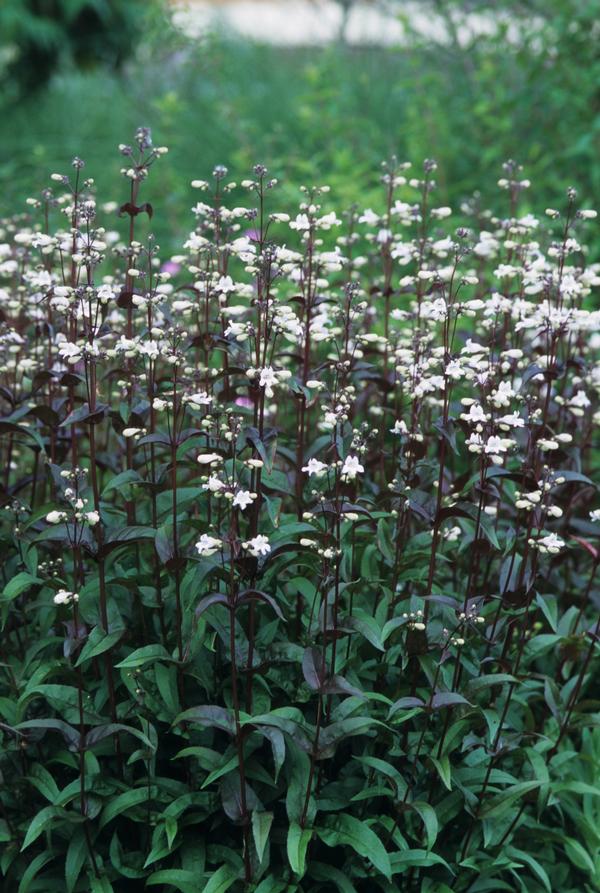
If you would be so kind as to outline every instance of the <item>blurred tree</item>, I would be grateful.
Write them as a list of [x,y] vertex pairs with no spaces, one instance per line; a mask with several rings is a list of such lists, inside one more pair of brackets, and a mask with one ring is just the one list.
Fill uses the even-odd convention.
[[4,76],[21,91],[30,92],[42,87],[63,64],[73,64],[79,67],[91,67],[99,63],[118,69],[130,57],[141,34],[150,11],[158,6],[154,0],[1,0],[0,5],[0,44],[4,61]]

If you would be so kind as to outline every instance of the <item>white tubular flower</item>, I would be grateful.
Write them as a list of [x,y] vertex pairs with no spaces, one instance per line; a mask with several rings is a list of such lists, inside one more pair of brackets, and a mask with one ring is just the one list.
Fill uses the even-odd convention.
[[68,364],[73,365],[80,361],[82,359],[83,353],[81,346],[71,342],[63,342],[58,350],[59,354]]
[[243,543],[243,548],[250,552],[251,555],[255,557],[266,556],[271,552],[271,546],[267,537],[263,535],[258,535],[248,541]]
[[200,454],[197,458],[197,462],[202,465],[208,465],[219,464],[223,462],[223,457],[218,454],[214,453],[206,453],[204,454]]
[[566,545],[564,541],[554,533],[549,534],[536,540],[532,539],[529,542],[533,547],[538,549],[541,553],[558,554]]
[[87,521],[90,526],[95,526],[100,520],[100,516],[98,512],[94,510],[86,513],[85,517]]
[[510,400],[514,395],[514,391],[510,383],[511,382],[500,382],[498,389],[493,391],[489,399],[495,408],[504,408],[510,406]]
[[310,222],[308,216],[305,214],[299,214],[295,219],[289,223],[290,228],[297,231],[305,231],[310,229]]
[[495,455],[506,452],[509,446],[512,445],[512,441],[508,439],[498,437],[494,435],[489,437],[484,449],[486,454]]
[[272,367],[268,366],[260,370],[259,385],[260,387],[265,388],[265,393],[268,398],[272,398],[274,395],[273,386],[277,384],[278,379],[275,371]]
[[586,409],[591,406],[591,402],[583,390],[579,390],[567,401],[567,406],[573,415],[579,417],[583,417],[585,408]]
[[194,394],[188,395],[184,398],[185,402],[194,406],[206,406],[210,405],[214,401],[214,397],[204,392],[199,392]]
[[57,524],[62,522],[66,520],[67,516],[65,512],[61,511],[53,510],[46,515],[46,521],[51,524]]
[[542,496],[542,490],[537,490],[527,493],[522,493],[519,491],[515,491],[515,495],[516,499],[515,504],[518,509],[527,510],[531,510],[540,503]]
[[225,488],[224,482],[214,475],[211,475],[206,483],[202,484],[202,489],[206,490],[212,493],[217,493]]
[[146,429],[142,428],[133,427],[129,427],[124,429],[122,433],[123,437],[128,438],[134,437],[146,433]]
[[358,474],[364,472],[364,468],[357,456],[346,456],[341,472],[341,476],[343,480],[354,480]]
[[76,603],[79,601],[79,597],[78,593],[61,589],[54,595],[53,600],[54,604],[58,606],[71,604],[72,602]]
[[511,428],[523,428],[525,424],[524,419],[519,416],[517,412],[513,412],[512,414],[507,414],[497,419],[497,423],[501,430],[507,430]]
[[306,473],[310,476],[323,474],[327,468],[327,464],[317,459],[311,458],[308,462],[306,466],[302,467],[302,471]]
[[208,557],[216,553],[222,547],[222,541],[207,534],[203,534],[195,545],[195,547],[199,555],[203,557]]
[[230,276],[221,276],[216,286],[216,290],[221,293],[228,294],[236,290],[236,286]]
[[559,449],[559,443],[555,440],[540,438],[537,442],[538,447],[545,452]]
[[600,509],[597,509],[590,512],[589,515],[591,522],[596,522],[600,521]]
[[479,403],[473,403],[469,408],[469,413],[462,413],[460,417],[471,424],[480,424],[485,422],[488,420],[488,416]]
[[481,453],[484,447],[482,438],[479,433],[473,432],[466,441],[467,449],[468,447],[469,452],[477,453]]
[[232,505],[239,508],[243,511],[255,500],[257,495],[248,491],[239,490],[235,495],[233,499]]

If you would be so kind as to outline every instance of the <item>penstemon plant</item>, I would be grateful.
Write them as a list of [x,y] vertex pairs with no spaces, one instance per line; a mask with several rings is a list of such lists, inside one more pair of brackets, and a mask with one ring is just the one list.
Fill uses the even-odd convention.
[[5,219],[0,229],[0,398],[2,586],[0,596],[0,871],[5,891],[129,892],[153,887],[185,893],[315,891],[576,891],[600,889],[600,706],[593,693],[600,628],[598,441],[600,382],[600,263],[586,263],[585,228],[595,217],[569,189],[563,206],[535,216],[526,200],[529,184],[516,162],[506,162],[497,215],[467,201],[456,214],[436,204],[435,162],[427,160],[418,176],[394,158],[382,168],[381,208],[334,213],[327,186],[306,187],[293,215],[276,210],[277,182],[262,164],[237,186],[220,165],[209,180],[195,180],[194,226],[179,252],[165,260],[150,230],[154,209],[144,198],[145,180],[166,162],[147,128],[139,128],[132,145],[123,145],[124,202],[101,204],[80,158],[30,205],[30,216]]

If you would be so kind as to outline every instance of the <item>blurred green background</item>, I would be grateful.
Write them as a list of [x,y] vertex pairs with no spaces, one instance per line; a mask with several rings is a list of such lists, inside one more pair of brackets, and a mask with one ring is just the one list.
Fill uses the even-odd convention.
[[170,26],[166,6],[142,0],[3,0],[0,9],[1,138],[0,143],[0,215],[23,211],[25,197],[40,193],[52,171],[65,171],[75,153],[87,160],[86,173],[96,179],[102,200],[123,200],[127,184],[120,182],[118,143],[130,140],[138,124],[151,126],[156,143],[170,146],[170,153],[143,193],[156,207],[158,232],[178,234],[190,228],[191,179],[207,176],[216,162],[226,164],[239,179],[259,160],[283,181],[282,206],[296,201],[298,184],[330,183],[337,207],[357,201],[364,207],[377,200],[379,164],[391,154],[418,164],[425,156],[439,161],[439,203],[457,204],[478,189],[484,201],[494,198],[503,160],[520,160],[533,183],[536,209],[559,203],[568,184],[579,188],[589,208],[600,203],[600,0],[496,0],[497,24],[491,36],[461,37],[460,21],[491,6],[475,0],[424,0],[419,6],[446,21],[448,38],[437,42],[411,31],[410,13],[401,1],[394,6],[405,27],[406,38],[399,47],[348,46],[338,42],[324,48],[291,48],[255,44],[226,35],[190,39]]

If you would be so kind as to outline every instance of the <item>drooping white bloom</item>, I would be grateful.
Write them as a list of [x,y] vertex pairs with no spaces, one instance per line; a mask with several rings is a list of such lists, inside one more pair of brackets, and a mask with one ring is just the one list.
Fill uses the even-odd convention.
[[271,552],[271,546],[267,537],[259,534],[242,545],[247,550],[255,557],[265,556]]
[[125,438],[129,438],[145,433],[145,429],[141,428],[133,427],[130,427],[123,429],[122,434]]
[[364,468],[357,456],[348,455],[344,461],[341,473],[342,479],[347,480],[352,480],[356,478],[357,474],[364,472]]
[[551,533],[535,540],[530,540],[530,544],[543,553],[558,554],[562,548],[566,545],[564,541],[554,533]]
[[260,370],[259,386],[265,388],[265,393],[268,398],[272,398],[274,396],[273,387],[277,382],[277,375],[275,371],[272,367],[268,366]]
[[224,482],[214,475],[211,475],[206,483],[202,484],[202,488],[212,493],[217,493],[225,488]]
[[66,520],[67,516],[65,512],[54,510],[46,514],[46,521],[51,524],[57,524],[62,522],[62,521]]
[[208,465],[221,463],[223,461],[223,457],[218,454],[214,453],[206,453],[204,454],[200,454],[197,458],[197,462],[202,465]]
[[59,349],[59,355],[66,360],[68,364],[73,365],[82,359],[83,353],[82,347],[80,345],[70,342],[63,342]]
[[479,403],[473,403],[469,408],[469,412],[461,414],[461,418],[472,424],[480,424],[486,422],[488,418],[488,416]]
[[202,534],[198,542],[196,542],[195,547],[199,555],[204,557],[208,557],[216,553],[221,547],[222,541],[207,534]]
[[308,462],[306,466],[302,467],[302,471],[309,474],[309,476],[322,474],[328,468],[327,464],[317,459],[311,458]]
[[310,222],[308,216],[305,214],[298,214],[295,220],[290,222],[289,225],[291,229],[299,231],[304,231],[310,229]]
[[513,412],[512,414],[507,414],[497,419],[497,422],[500,428],[505,430],[509,428],[524,428],[525,422],[523,418],[519,416],[517,412]]
[[64,589],[60,589],[55,595],[53,599],[55,605],[66,605],[79,601],[79,597],[78,593],[69,591]]
[[243,511],[253,502],[256,497],[256,494],[254,494],[249,491],[239,490],[235,495],[231,504],[235,507],[239,507]]
[[225,294],[228,294],[236,290],[236,286],[232,280],[231,276],[221,276],[216,286],[216,290]]

